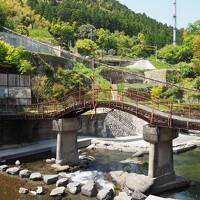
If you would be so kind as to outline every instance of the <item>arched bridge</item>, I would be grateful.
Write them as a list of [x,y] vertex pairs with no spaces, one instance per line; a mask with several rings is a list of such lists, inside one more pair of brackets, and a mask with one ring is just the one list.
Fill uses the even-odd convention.
[[[38,120],[47,119],[51,120],[55,119],[75,117],[87,111],[99,108],[108,108],[120,110],[129,113],[138,117],[139,118],[144,120],[150,124],[155,126],[162,127],[181,129],[200,130],[200,120],[198,114],[199,109],[189,105],[185,105],[173,104],[169,102],[165,101],[160,101],[152,100],[150,94],[136,90],[130,90],[95,90],[88,92],[76,92],[69,94],[63,98],[56,101],[53,101],[16,108],[15,112],[10,112],[3,110],[0,113],[0,118],[11,120],[21,119],[24,120]],[[14,108],[9,108],[13,111]]]

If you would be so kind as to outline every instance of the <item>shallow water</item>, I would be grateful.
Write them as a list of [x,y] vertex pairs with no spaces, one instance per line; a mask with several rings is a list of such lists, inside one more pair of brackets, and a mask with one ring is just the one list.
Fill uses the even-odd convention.
[[[178,199],[183,200],[200,200],[200,148],[192,151],[177,155],[176,154],[174,158],[176,174],[187,177],[192,180],[196,182],[196,185],[189,188],[183,189],[181,191],[177,191],[164,194],[160,195],[163,197],[169,197]],[[40,182],[32,182],[25,179],[23,180],[17,177],[13,177],[5,175],[0,175],[0,200],[13,200],[18,199],[23,200],[28,199],[32,200],[33,199],[42,199],[40,200],[55,199],[49,197],[49,191],[55,186],[49,186],[47,187],[44,183]],[[109,151],[103,150],[101,151],[97,151],[89,152],[89,154],[96,158],[96,160],[93,165],[96,169],[97,165],[100,171],[107,172],[112,169],[108,166],[112,163],[114,167],[117,164],[121,161],[131,157],[131,153],[124,153],[113,151]],[[40,197],[36,197],[28,195],[24,196],[19,196],[18,191],[19,187],[25,187],[33,189],[40,185],[43,185],[46,191],[46,195]],[[43,159],[38,161],[30,162],[23,164],[23,168],[27,168],[35,171],[39,171],[43,173],[47,173],[52,172],[51,168],[46,164]],[[95,200],[93,199],[84,197],[81,195],[71,196],[73,195],[66,195],[62,200]],[[144,161],[147,159],[145,158],[142,160]],[[146,166],[141,167],[147,167]]]
[[182,154],[177,155],[176,154],[174,158],[175,168],[176,174],[182,176],[186,177],[194,181],[195,181],[196,185],[194,186],[192,186],[181,191],[172,192],[171,194],[165,194],[161,196],[165,197],[169,197],[178,199],[183,200],[200,200],[200,150],[199,148]]

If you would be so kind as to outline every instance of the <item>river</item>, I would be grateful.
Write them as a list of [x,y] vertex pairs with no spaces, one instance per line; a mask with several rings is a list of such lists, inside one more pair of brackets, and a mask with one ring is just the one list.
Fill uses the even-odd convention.
[[[196,185],[189,188],[186,188],[181,190],[163,194],[159,196],[174,198],[182,200],[200,200],[200,149],[195,150],[191,151],[181,154],[174,156],[174,160],[176,173],[178,175],[187,177],[192,180],[195,181]],[[0,175],[0,199],[4,200],[27,199],[31,200],[34,199],[38,199],[38,197],[30,196],[31,195],[25,196],[19,196],[18,190],[21,186],[33,189],[39,185],[43,185],[46,191],[51,189],[55,186],[50,186],[50,188],[46,186],[42,183],[36,183],[30,182],[26,180],[23,180],[17,177],[13,177],[6,175]],[[131,154],[127,153],[123,153],[114,151],[106,151],[99,151],[89,152],[92,156],[96,157],[96,164],[105,166],[105,172],[107,163],[116,163],[129,158]],[[30,162],[23,164],[23,166],[36,171],[39,167],[43,173],[45,170],[43,163],[45,161],[38,161]],[[74,196],[68,195],[63,198],[63,200],[89,200],[89,199],[80,195]],[[43,200],[50,199],[47,191],[47,194],[39,198],[39,199]]]

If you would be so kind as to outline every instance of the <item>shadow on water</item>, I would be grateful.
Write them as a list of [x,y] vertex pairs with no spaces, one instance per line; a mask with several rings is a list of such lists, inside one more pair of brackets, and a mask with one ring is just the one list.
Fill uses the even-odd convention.
[[166,194],[160,195],[163,197],[173,198],[183,200],[199,200],[200,198],[200,150],[198,147],[198,149],[174,156],[175,170],[177,175],[183,176],[186,177],[195,182],[194,185],[193,185],[188,188],[183,189],[181,190]]

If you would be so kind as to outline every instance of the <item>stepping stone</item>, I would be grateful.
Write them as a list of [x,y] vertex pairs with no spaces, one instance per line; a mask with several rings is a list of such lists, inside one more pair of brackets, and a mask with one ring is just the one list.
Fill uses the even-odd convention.
[[56,183],[58,179],[58,175],[43,175],[43,181],[48,184],[52,184]]
[[59,179],[56,183],[56,187],[58,187],[65,186],[63,187],[67,186],[68,182],[69,184],[69,179],[67,178],[61,178],[63,179]]
[[81,191],[81,187],[80,183],[76,182],[72,182],[67,185],[67,190],[72,194],[76,194],[80,192]]
[[22,170],[21,170],[19,174],[20,177],[25,178],[29,178],[32,172],[30,170],[26,169]]
[[24,188],[20,187],[22,188],[19,188],[19,193],[22,194],[26,194],[30,191],[28,189]]
[[30,175],[30,179],[34,181],[41,181],[42,180],[42,176],[41,173],[37,172],[35,172]]
[[8,165],[1,165],[0,168],[0,172],[3,172],[7,170],[8,169]]
[[19,167],[11,167],[13,168],[9,168],[5,171],[9,174],[12,175],[18,175],[20,171],[21,168]]
[[36,191],[37,195],[42,195],[44,193],[43,188],[42,186],[38,186]]
[[21,164],[19,160],[18,159],[15,163],[15,165],[19,166]]
[[50,196],[54,196],[52,197],[57,196],[61,196],[65,194],[65,187],[58,187],[54,189],[53,189],[50,194]]

